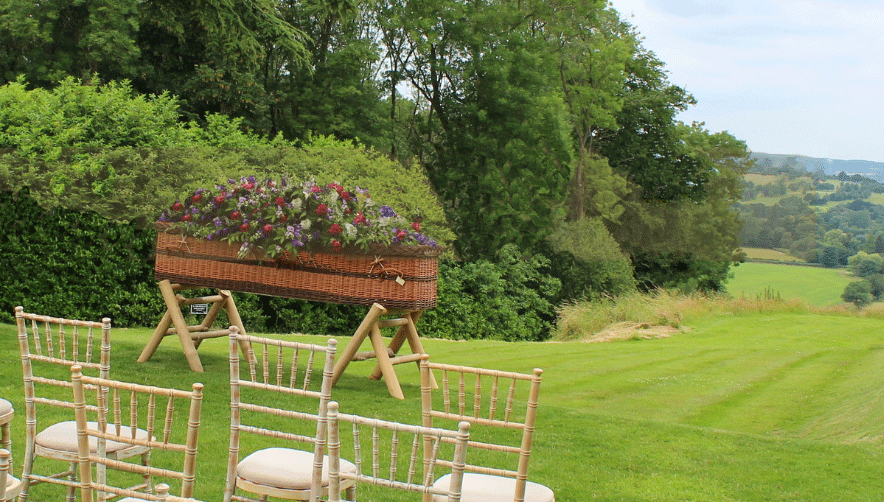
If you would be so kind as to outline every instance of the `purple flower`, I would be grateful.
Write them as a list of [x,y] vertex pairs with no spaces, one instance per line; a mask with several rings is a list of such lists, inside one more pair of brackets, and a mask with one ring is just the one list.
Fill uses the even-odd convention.
[[380,213],[382,217],[393,217],[397,216],[395,212],[390,206],[384,205],[380,207]]

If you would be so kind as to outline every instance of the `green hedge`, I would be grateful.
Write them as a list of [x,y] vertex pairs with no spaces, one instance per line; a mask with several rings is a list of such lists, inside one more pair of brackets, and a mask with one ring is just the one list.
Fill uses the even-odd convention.
[[6,191],[0,192],[0,250],[0,320],[11,323],[15,306],[22,305],[29,311],[63,317],[96,320],[110,316],[116,326],[148,325],[156,322],[162,303],[152,282],[153,271],[149,259],[153,251],[155,233],[132,224],[111,224],[93,212],[78,212],[59,207],[49,210],[42,208],[24,189],[16,194]]

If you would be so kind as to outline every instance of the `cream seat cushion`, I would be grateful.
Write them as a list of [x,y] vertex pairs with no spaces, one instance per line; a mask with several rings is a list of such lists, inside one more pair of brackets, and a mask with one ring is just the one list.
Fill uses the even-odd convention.
[[[237,476],[251,483],[290,490],[310,490],[311,484],[314,452],[285,448],[268,448],[251,453],[239,463],[237,469]],[[340,463],[340,472],[356,473],[356,465],[341,458]],[[322,481],[324,486],[328,485],[328,459],[326,455],[323,462]]]
[[[35,441],[38,446],[59,451],[75,452],[78,450],[77,429],[75,421],[66,421],[51,425],[36,435]],[[112,441],[107,441],[106,446],[106,450],[108,454],[129,448],[134,446],[128,444]],[[90,452],[97,452],[98,441],[96,437],[89,436]],[[147,432],[139,428],[136,433],[136,437],[143,439],[147,438]],[[87,428],[97,430],[99,425],[95,422],[87,422]],[[108,423],[108,430],[113,430],[113,425]],[[128,432],[128,428],[124,427],[123,430]]]
[[7,400],[0,398],[0,423],[2,423],[10,421],[14,412],[12,404]]
[[[473,473],[464,473],[461,502],[512,502],[515,489],[516,480],[511,478]],[[555,502],[554,493],[548,487],[529,481],[526,486],[525,502]],[[450,474],[442,477],[434,483],[434,487],[448,491],[450,479]],[[446,497],[437,495],[433,497],[433,502],[446,502]]]
[[6,478],[6,489],[7,497],[11,495],[17,495],[21,490],[21,481],[9,474],[8,474]]

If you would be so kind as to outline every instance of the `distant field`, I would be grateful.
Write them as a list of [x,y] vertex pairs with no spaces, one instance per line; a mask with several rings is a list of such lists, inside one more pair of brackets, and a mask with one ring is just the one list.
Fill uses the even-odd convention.
[[761,248],[741,248],[746,254],[749,259],[771,260],[775,261],[792,262],[804,262],[801,259],[776,250]]
[[823,307],[842,303],[840,296],[847,284],[854,280],[842,269],[831,269],[781,264],[755,263],[743,263],[733,269],[733,276],[726,285],[727,291],[731,296],[752,298],[765,295],[767,291],[773,295],[778,295],[784,299],[801,299],[812,305]]
[[768,175],[760,174],[750,173],[744,175],[744,179],[753,183],[756,185],[760,185],[775,184],[779,176],[773,175]]

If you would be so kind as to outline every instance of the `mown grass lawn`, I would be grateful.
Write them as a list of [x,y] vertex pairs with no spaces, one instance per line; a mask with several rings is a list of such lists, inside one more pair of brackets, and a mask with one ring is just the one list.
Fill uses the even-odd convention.
[[[425,340],[425,349],[438,361],[520,371],[537,366],[545,370],[531,473],[532,479],[552,487],[559,501],[857,501],[880,500],[884,491],[884,419],[884,390],[877,378],[884,370],[884,343],[879,320],[841,315],[776,313],[747,315],[719,314],[684,320],[690,330],[670,338],[612,343],[511,343],[484,341]],[[175,339],[167,338],[149,363],[135,363],[151,329],[114,329],[112,372],[116,378],[186,388],[196,380],[207,385],[200,442],[197,496],[208,501],[221,500],[229,434],[226,341],[208,340],[199,348],[206,373],[191,373]],[[366,379],[371,363],[352,363],[332,394],[343,406],[360,414],[419,423],[419,374],[413,365],[396,367],[407,400],[391,399],[383,383]],[[14,326],[0,325],[3,394],[18,410],[13,429],[14,446],[20,449],[24,443],[24,408],[20,368]],[[360,501],[419,501],[419,496],[397,495],[361,488]],[[32,490],[34,502],[59,500],[52,488],[41,485]],[[292,338],[322,341],[322,337],[283,335]]]
[[763,297],[769,294],[786,300],[799,299],[817,307],[824,307],[844,303],[840,296],[847,284],[854,280],[844,269],[832,269],[804,266],[766,263],[746,262],[732,269],[733,276],[726,284],[726,291],[733,296],[750,298]]

